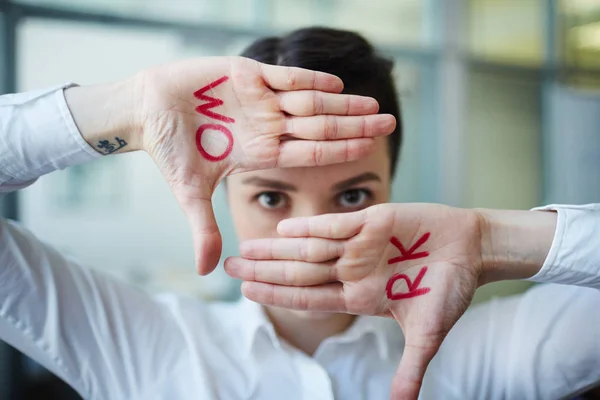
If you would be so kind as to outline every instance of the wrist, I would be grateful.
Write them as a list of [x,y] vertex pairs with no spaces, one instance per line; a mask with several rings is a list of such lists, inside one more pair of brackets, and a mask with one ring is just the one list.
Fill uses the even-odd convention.
[[101,85],[72,87],[65,90],[65,99],[77,127],[84,140],[93,148],[101,154],[107,154],[127,152],[141,149],[141,138],[134,98],[135,86],[134,79],[120,82]]
[[535,275],[541,268],[550,250],[556,228],[556,213],[541,211],[522,211],[479,209],[475,211],[480,215],[482,264],[483,271],[482,284],[502,280],[526,279]]

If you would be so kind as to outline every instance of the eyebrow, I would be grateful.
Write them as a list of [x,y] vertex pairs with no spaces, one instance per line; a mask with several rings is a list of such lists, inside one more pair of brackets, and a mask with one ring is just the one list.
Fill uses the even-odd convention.
[[371,181],[376,181],[381,182],[380,177],[376,174],[371,172],[367,172],[340,182],[333,186],[333,190],[338,191],[348,188],[357,184],[366,182]]
[[296,187],[290,184],[281,181],[262,178],[256,176],[247,178],[242,181],[243,184],[250,184],[256,186],[272,189],[279,190],[290,191],[294,192],[297,191]]

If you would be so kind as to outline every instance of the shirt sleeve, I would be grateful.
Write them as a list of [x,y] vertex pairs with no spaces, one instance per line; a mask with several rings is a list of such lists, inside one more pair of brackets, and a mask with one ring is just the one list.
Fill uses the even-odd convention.
[[499,299],[473,307],[461,318],[450,332],[428,368],[426,380],[438,383],[430,386],[430,392],[425,398],[478,399],[517,399],[526,400],[567,398],[600,385],[600,318],[596,318],[600,304],[600,290],[564,285],[547,284],[537,286],[520,295]]
[[31,233],[14,223],[0,219],[0,338],[26,354],[60,377],[87,399],[134,399],[151,397],[146,391],[168,377],[181,358],[182,334],[174,320],[173,313],[163,304],[142,291],[100,275],[93,271],[82,267],[36,239]]
[[551,205],[534,209],[535,210],[555,210],[557,214],[557,227],[550,251],[540,271],[530,279],[535,282],[550,283],[555,283],[584,286],[600,289],[600,204],[590,204],[586,205]]
[[0,193],[20,189],[30,184],[43,174],[89,161],[102,155],[88,145],[81,135],[68,108],[64,95],[64,89],[74,85],[66,84],[60,86],[38,91],[0,96]]

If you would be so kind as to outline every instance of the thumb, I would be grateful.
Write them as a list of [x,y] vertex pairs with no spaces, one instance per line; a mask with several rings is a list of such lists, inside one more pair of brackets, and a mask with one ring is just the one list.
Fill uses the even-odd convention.
[[417,400],[427,367],[439,348],[442,341],[425,336],[416,336],[416,338],[407,335],[405,345],[400,364],[393,378],[391,392],[391,399],[396,400]]
[[195,257],[195,261],[197,272],[201,275],[206,275],[212,272],[218,264],[221,255],[222,247],[222,239],[216,221],[213,210],[211,199],[206,199],[200,198],[186,201],[182,206],[183,210],[186,215],[191,227]]

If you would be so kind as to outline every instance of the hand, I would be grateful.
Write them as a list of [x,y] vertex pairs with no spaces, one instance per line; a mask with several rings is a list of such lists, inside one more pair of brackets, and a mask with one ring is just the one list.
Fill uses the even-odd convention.
[[[66,98],[81,132],[89,143],[104,151],[110,143],[98,140],[98,132],[104,134],[122,132],[115,144],[128,143],[124,150],[142,149],[149,153],[160,169],[191,224],[198,272],[203,275],[211,272],[217,264],[221,253],[222,241],[212,210],[211,196],[219,182],[227,175],[255,169],[321,165],[354,160],[367,155],[373,149],[374,137],[391,133],[396,126],[392,115],[376,115],[379,106],[373,98],[338,94],[344,88],[340,79],[328,74],[295,68],[272,66],[239,57],[219,57],[191,60],[159,67],[142,72],[125,84],[118,85],[118,94],[92,104],[93,95],[75,90]],[[93,125],[85,116],[93,111],[97,114],[108,107],[110,115]],[[108,121],[124,119],[126,114],[128,120],[120,126],[135,127],[127,132],[107,125],[117,123]]]
[[278,227],[278,233],[286,238],[253,240],[240,245],[241,258],[235,257],[226,260],[225,269],[229,275],[245,280],[241,290],[247,298],[263,304],[298,309],[386,316],[391,316],[397,320],[405,334],[405,349],[392,386],[393,398],[416,399],[427,367],[450,329],[467,308],[479,284],[483,282],[481,221],[477,212],[438,205],[416,204],[405,205],[386,204],[371,207],[355,213],[326,215],[282,221]]

